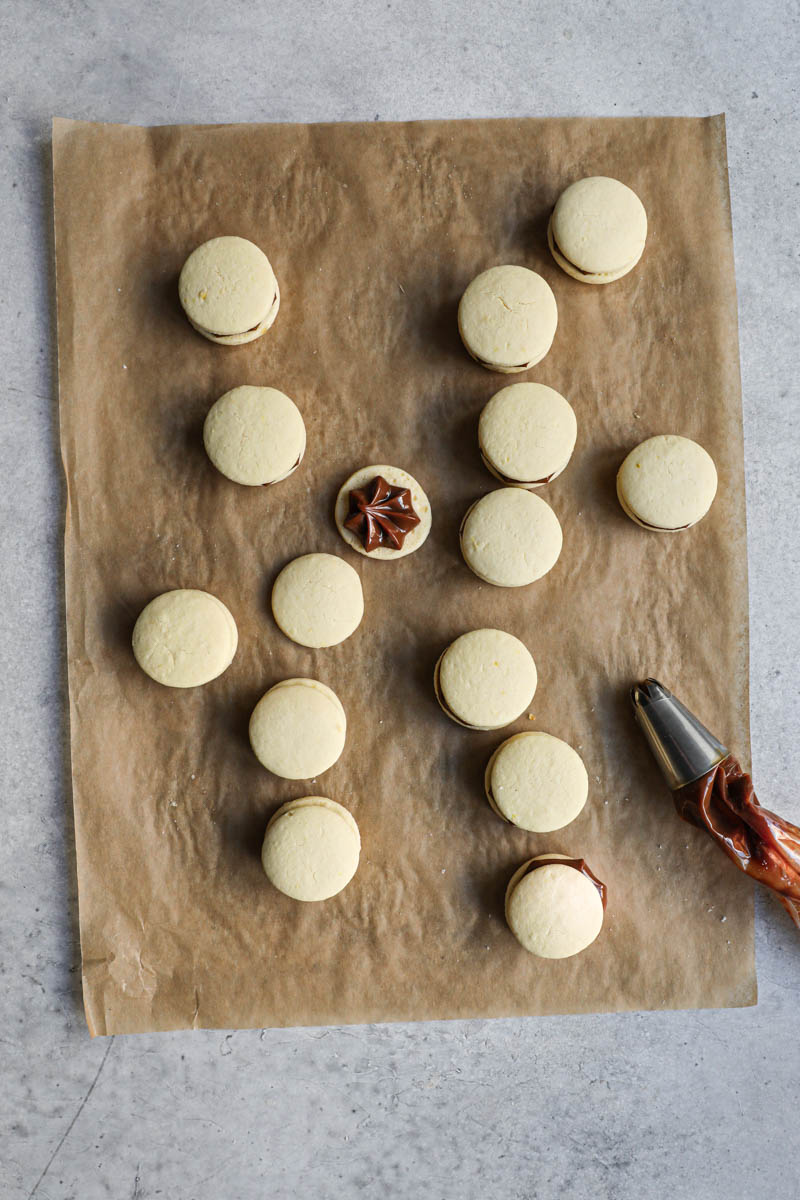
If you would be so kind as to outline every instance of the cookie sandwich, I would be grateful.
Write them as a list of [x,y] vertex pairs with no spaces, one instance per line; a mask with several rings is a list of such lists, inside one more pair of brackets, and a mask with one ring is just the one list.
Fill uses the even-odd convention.
[[466,728],[484,730],[501,728],[515,720],[525,711],[533,698],[537,684],[537,669],[532,655],[519,639],[501,630],[486,628],[471,631],[460,636],[446,648],[436,664],[434,675],[434,690],[441,708],[450,719]]
[[238,644],[238,632],[234,618],[224,603],[210,593],[197,589],[177,589],[159,595],[147,604],[137,619],[132,636],[133,653],[141,669],[157,682],[170,687],[187,688],[206,684],[224,672],[233,660]]
[[558,959],[570,957],[584,950],[597,938],[603,925],[607,894],[606,887],[592,872],[583,859],[570,859],[563,855],[550,853],[528,860],[513,875],[506,890],[505,913],[508,926],[523,948],[541,958]]
[[473,503],[464,516],[460,531],[460,544],[463,558],[474,574],[484,581],[498,587],[516,587],[528,585],[548,573],[556,563],[561,551],[563,539],[560,523],[552,508],[540,497],[529,491],[508,486],[489,493]]
[[275,388],[248,385],[237,387],[223,394],[210,409],[204,422],[203,439],[208,457],[220,473],[234,482],[249,486],[269,486],[289,477],[301,463],[306,447],[306,431],[302,415],[296,405],[287,395]]
[[577,419],[570,403],[554,389],[536,382],[519,382],[503,388],[492,396],[481,412],[478,429],[479,448],[485,467],[504,485],[531,490],[542,487],[560,475],[570,461],[577,437]]
[[179,278],[179,298],[187,318],[195,329],[210,341],[224,345],[238,345],[250,342],[262,336],[275,321],[280,303],[278,282],[268,258],[258,246],[244,238],[233,236],[222,236],[210,240],[197,247],[186,259]]
[[485,368],[502,373],[517,373],[528,369],[543,359],[551,347],[556,331],[558,316],[555,297],[544,277],[529,269],[515,264],[492,267],[474,278],[462,295],[458,310],[458,327],[463,344],[470,355]]
[[278,683],[268,690],[255,706],[249,722],[249,737],[252,749],[261,764],[274,775],[290,780],[313,779],[327,770],[339,759],[344,748],[346,736],[346,714],[338,697],[329,687],[317,680],[306,678],[291,678]]
[[361,841],[357,823],[349,811],[340,804],[326,797],[309,796],[287,802],[277,810],[267,825],[262,848],[262,866],[267,877],[276,888],[289,897],[298,901],[313,902],[328,899],[342,891],[352,879],[357,869],[360,855]]
[[489,760],[485,773],[485,790],[488,803],[496,814],[504,820],[530,832],[545,833],[560,829],[572,822],[580,813],[587,802],[589,784],[587,770],[579,754],[566,742],[545,732],[531,731],[513,735],[498,747]]
[[564,190],[556,203],[548,225],[548,244],[553,257],[562,270],[575,279],[590,284],[606,284],[622,278],[634,268],[643,254],[647,235],[647,216],[642,202],[633,190],[618,180],[603,176],[593,176],[576,181]]
[[627,455],[617,474],[616,489],[621,507],[634,522],[647,530],[659,532],[678,532],[690,528],[703,518],[710,509],[716,494],[718,479],[714,461],[705,449],[690,439],[677,435],[658,435],[644,441]]

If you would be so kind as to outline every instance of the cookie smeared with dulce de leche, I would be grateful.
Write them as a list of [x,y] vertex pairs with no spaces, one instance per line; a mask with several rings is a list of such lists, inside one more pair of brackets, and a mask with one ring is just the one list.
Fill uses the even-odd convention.
[[340,489],[335,506],[335,518],[340,534],[350,547],[370,558],[399,558],[410,554],[425,542],[431,527],[431,508],[427,497],[417,481],[405,471],[385,464],[363,467],[350,476]]

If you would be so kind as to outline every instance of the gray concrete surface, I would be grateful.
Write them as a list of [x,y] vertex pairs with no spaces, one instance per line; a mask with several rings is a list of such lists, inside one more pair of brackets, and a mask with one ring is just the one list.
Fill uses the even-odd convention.
[[800,14],[796,0],[589,3],[320,0],[105,3],[100,0],[6,0],[0,8],[0,264],[2,508],[2,834],[0,838],[0,1197],[222,1200],[273,1197],[590,1198],[594,1200],[742,1200],[751,1195],[800,1196],[800,941],[782,912],[767,898],[758,903],[759,1006],[751,1010],[313,1030],[184,1034],[89,1041],[80,1009],[68,792],[64,783],[60,476],[55,444],[47,144],[51,114],[137,123],[585,114],[727,114],[741,326],[750,542],[754,767],[761,796],[800,820],[800,698],[797,675],[800,617],[798,368],[800,205]]

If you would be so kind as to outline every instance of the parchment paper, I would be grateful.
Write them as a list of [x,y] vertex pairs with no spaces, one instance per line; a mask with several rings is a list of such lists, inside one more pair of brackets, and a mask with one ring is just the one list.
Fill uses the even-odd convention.
[[[68,489],[66,568],[72,757],[85,1007],[93,1035],[198,1026],[237,1027],[748,1004],[755,1001],[751,886],[702,835],[680,821],[628,712],[627,687],[641,675],[656,674],[747,760],[748,734],[745,514],[735,292],[723,117],[704,119],[548,120],[144,128],[54,122],[61,438]],[[481,466],[475,434],[479,409],[506,380],[472,363],[457,340],[456,302],[477,271],[507,261],[540,270],[557,294],[560,325],[550,354],[524,377],[552,384],[573,402],[580,430],[572,464],[544,493],[563,523],[564,549],[555,570],[531,587],[506,591],[480,583],[461,562],[456,529],[469,502],[496,485]],[[233,232],[265,248],[281,281],[281,314],[265,338],[237,349],[214,346],[194,333],[178,308],[176,278],[188,251],[206,238]],[[546,220],[559,191],[574,178],[602,172],[627,181],[643,199],[651,222],[646,254],[632,275],[604,289],[572,282],[546,252]],[[503,923],[504,884],[521,861],[545,850],[584,856],[610,889],[605,930],[588,952],[560,963],[537,960],[521,950]],[[278,894],[263,877],[258,854],[267,816],[288,797],[326,793],[351,808],[363,833],[362,863],[353,884],[329,903],[302,906]],[[430,683],[437,654],[458,633],[489,624],[519,635],[535,655],[541,681],[530,713],[502,733],[465,732],[439,713]],[[565,831],[539,837],[500,823],[482,798],[483,764],[505,735],[532,728],[550,731],[578,747],[590,770],[590,801]],[[297,400],[309,428],[302,468],[275,489],[244,489],[218,475],[204,456],[200,427],[211,402],[238,383],[275,384]],[[233,667],[209,686],[183,692],[156,686],[134,664],[129,639],[137,613],[157,592],[176,587],[208,588],[232,609],[241,639]],[[628,450],[647,435],[672,431],[700,440],[717,461],[721,489],[710,515],[694,530],[674,537],[646,534],[621,515],[614,493],[615,470]],[[249,712],[267,686],[295,674],[319,678],[334,688],[348,712],[348,742],[341,760],[316,783],[284,783],[261,769],[246,741]],[[353,468],[384,460],[412,471],[432,498],[434,529],[424,549],[398,562],[367,561],[344,546],[331,520],[336,489]],[[310,651],[290,643],[272,623],[268,595],[277,572],[293,555],[316,550],[342,554],[362,575],[367,613],[356,635],[335,649]]]

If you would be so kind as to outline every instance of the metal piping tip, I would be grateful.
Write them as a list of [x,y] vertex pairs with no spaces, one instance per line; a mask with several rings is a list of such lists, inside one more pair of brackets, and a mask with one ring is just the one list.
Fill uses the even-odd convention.
[[632,686],[630,695],[635,717],[664,775],[669,787],[674,791],[703,776],[718,763],[728,756],[729,752],[690,711],[657,680],[649,678]]

